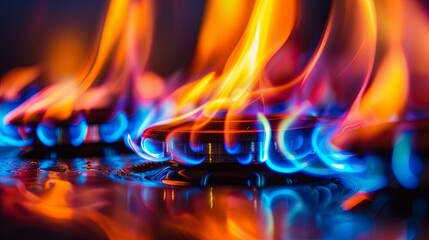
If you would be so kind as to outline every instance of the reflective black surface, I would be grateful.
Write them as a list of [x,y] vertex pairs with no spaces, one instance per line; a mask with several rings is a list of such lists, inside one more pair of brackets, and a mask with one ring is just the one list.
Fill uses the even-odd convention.
[[362,201],[358,201],[359,189],[355,189],[352,182],[345,179],[321,179],[302,177],[298,181],[282,184],[248,185],[233,181],[230,185],[219,186],[215,184],[179,186],[164,183],[155,179],[149,180],[143,176],[150,171],[160,172],[167,166],[175,170],[175,165],[161,164],[153,164],[150,168],[134,155],[115,155],[98,158],[44,159],[24,159],[16,157],[17,149],[2,149],[2,157],[0,161],[0,210],[0,231],[5,238],[31,239],[48,239],[52,238],[73,239],[153,239],[220,239],[347,239],[388,238],[401,239],[427,236],[427,200],[423,194],[408,195],[405,190],[386,190],[370,195]]

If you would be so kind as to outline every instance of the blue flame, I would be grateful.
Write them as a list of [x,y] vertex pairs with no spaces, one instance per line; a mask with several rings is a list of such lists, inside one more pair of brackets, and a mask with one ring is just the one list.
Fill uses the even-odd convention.
[[37,135],[40,141],[45,145],[50,147],[54,146],[57,142],[57,134],[56,129],[47,125],[43,123],[42,123],[38,125],[36,129]]
[[262,144],[262,148],[260,152],[260,161],[263,162],[267,161],[268,160],[268,156],[271,139],[271,127],[268,120],[262,113],[258,113],[257,115],[258,121],[262,124],[264,132],[263,142]]
[[187,154],[185,153],[180,149],[184,146],[181,146],[181,142],[177,141],[173,138],[172,138],[168,140],[169,148],[169,150],[174,159],[183,164],[192,166],[193,165],[198,165],[205,161],[206,160],[206,156],[198,157],[191,157],[192,154]]
[[238,155],[236,158],[239,163],[243,165],[247,165],[251,163],[253,159],[253,157],[251,153],[247,154],[244,154],[244,157],[243,154]]
[[258,114],[258,121],[263,125],[264,135],[262,145],[260,151],[260,161],[265,163],[272,169],[278,172],[285,173],[291,173],[299,171],[308,166],[308,162],[299,162],[292,159],[288,159],[284,156],[279,153],[278,154],[274,151],[272,151],[273,147],[271,146],[272,142],[272,134],[271,127],[267,118],[262,114]]
[[157,158],[150,155],[145,152],[140,150],[139,146],[135,143],[129,134],[127,136],[127,145],[139,156],[144,160],[147,161],[158,162],[162,162],[166,161],[171,160],[171,158],[170,156],[166,156],[162,158]]
[[146,138],[141,140],[141,146],[144,152],[145,152],[149,155],[155,158],[160,158],[164,157],[165,147],[164,142]]
[[225,149],[230,155],[234,155],[239,153],[241,148],[240,144],[234,143],[233,146],[228,146],[230,145],[226,143],[226,140],[224,144]]
[[22,147],[30,145],[34,140],[33,138],[28,138],[26,139],[22,137],[19,133],[18,127],[10,125],[11,124],[6,123],[4,119],[8,113],[18,105],[18,103],[12,102],[4,102],[0,104],[0,146],[7,147]]
[[412,149],[412,131],[405,131],[400,133],[395,143],[393,151],[392,160],[392,169],[395,176],[400,184],[406,188],[413,189],[417,187],[419,183],[418,175],[422,169],[422,165],[421,161],[418,157],[413,154]]
[[141,136],[143,132],[148,126],[148,125],[152,123],[153,119],[151,116],[153,115],[149,110],[149,108],[142,106],[140,106],[137,110],[135,114],[134,114],[128,118],[128,129],[127,131],[130,135],[132,139],[136,139]]
[[75,124],[71,124],[69,127],[69,129],[70,143],[74,146],[78,146],[82,144],[86,137],[88,129],[88,125],[84,118],[83,120],[82,118],[75,126]]
[[321,125],[315,127],[312,137],[312,145],[316,153],[321,160],[329,167],[339,172],[347,172],[352,173],[363,172],[366,170],[365,165],[356,158],[351,153],[337,149],[331,143],[330,145],[330,140],[335,129],[333,126]]
[[280,123],[279,130],[277,137],[277,142],[279,150],[290,160],[298,160],[303,159],[314,152],[310,143],[310,142],[305,140],[303,136],[298,133],[291,133],[295,136],[289,136],[292,134],[286,134],[287,131],[297,119],[298,115],[296,115],[291,117],[284,120]]
[[99,128],[101,139],[108,143],[112,143],[117,141],[118,140],[124,135],[126,131],[128,126],[128,122],[126,114],[123,112],[119,112],[111,121],[100,125],[100,130]]

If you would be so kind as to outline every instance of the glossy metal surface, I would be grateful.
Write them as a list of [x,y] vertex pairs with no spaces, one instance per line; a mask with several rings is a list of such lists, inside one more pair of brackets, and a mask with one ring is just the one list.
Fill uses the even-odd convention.
[[0,164],[0,230],[2,237],[24,239],[48,239],[52,238],[71,239],[167,239],[319,239],[380,238],[378,237],[398,238],[428,235],[422,226],[426,218],[424,213],[398,218],[387,217],[381,209],[386,209],[387,203],[380,204],[380,200],[369,201],[357,194],[353,187],[333,180],[310,183],[259,187],[253,186],[170,186],[157,181],[144,180],[140,175],[123,170],[133,166],[139,166],[141,160],[132,155],[97,158],[51,159],[38,160],[17,158],[13,149],[3,149]]

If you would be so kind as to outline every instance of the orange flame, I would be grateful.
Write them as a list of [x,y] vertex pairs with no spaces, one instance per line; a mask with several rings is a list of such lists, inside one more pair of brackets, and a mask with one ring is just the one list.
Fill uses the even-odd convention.
[[[270,113],[269,108],[275,104],[283,104],[285,114],[298,110],[304,114],[336,115],[338,119],[335,143],[341,147],[345,147],[356,138],[374,138],[384,130],[383,123],[407,119],[410,113],[426,111],[429,104],[425,95],[429,73],[425,65],[429,49],[426,43],[429,38],[429,22],[423,7],[418,2],[400,0],[375,2],[368,0],[332,2],[323,33],[314,49],[300,49],[299,36],[303,27],[299,20],[305,17],[305,3],[292,0],[284,1],[208,1],[193,61],[188,73],[191,79],[176,90],[156,73],[145,70],[151,51],[155,10],[153,1],[126,1],[112,0],[109,6],[93,56],[86,56],[86,62],[82,63],[79,51],[82,45],[78,37],[55,40],[47,64],[14,71],[3,77],[0,97],[10,99],[16,97],[22,89],[37,77],[58,78],[48,82],[53,83],[9,113],[5,120],[22,119],[26,121],[35,120],[40,114],[44,118],[63,120],[72,118],[76,112],[109,107],[113,108],[120,104],[124,107],[127,103],[117,100],[127,98],[130,92],[133,99],[141,105],[161,99],[175,104],[169,105],[170,121],[187,118],[197,118],[194,131],[203,126],[214,117],[221,115],[226,117],[225,132],[234,128],[234,119],[239,115],[250,112],[255,115],[259,112]],[[270,68],[269,64],[276,54],[288,53],[288,61]],[[271,73],[275,67],[288,69],[288,74],[279,79]],[[233,134],[226,134],[225,139],[229,147],[235,142]],[[69,54],[57,56],[58,48]],[[296,55],[307,55],[302,59],[292,59]],[[285,64],[292,64],[298,69],[292,70]],[[332,108],[341,110],[333,113]],[[354,133],[360,129],[363,134]],[[165,98],[168,92],[174,93]]]
[[[421,99],[419,92],[415,87],[422,84],[422,76],[429,76],[422,72],[419,63],[422,63],[423,55],[429,47],[419,44],[421,39],[428,38],[429,34],[426,27],[428,22],[423,16],[422,8],[412,1],[399,1],[385,1],[377,2],[376,8],[377,12],[378,44],[379,48],[377,55],[379,60],[376,64],[367,89],[362,87],[361,98],[357,98],[339,129],[337,136],[334,140],[338,146],[346,147],[355,141],[374,139],[384,131],[389,125],[384,123],[400,121],[408,119],[407,114],[412,113],[413,106],[425,106],[424,101],[410,103],[410,99]],[[414,42],[418,45],[421,53],[416,53]]]
[[[35,120],[40,113],[43,117],[59,120],[64,120],[72,117],[75,111],[115,105],[115,99],[119,99],[131,84],[137,84],[138,81],[133,83],[130,79],[137,79],[143,72],[150,52],[152,35],[152,4],[151,0],[141,1],[118,1],[114,0],[110,2],[95,56],[88,56],[87,64],[79,69],[75,69],[79,56],[73,56],[78,48],[79,42],[70,40],[55,42],[52,52],[57,52],[56,48],[66,49],[70,53],[60,57],[54,54],[49,58],[50,63],[46,66],[50,77],[55,77],[55,83],[44,89],[17,108],[6,117],[7,121],[17,118],[23,118],[24,122]],[[29,82],[32,76],[28,76],[22,84]],[[100,80],[107,75],[107,80],[99,84]]]

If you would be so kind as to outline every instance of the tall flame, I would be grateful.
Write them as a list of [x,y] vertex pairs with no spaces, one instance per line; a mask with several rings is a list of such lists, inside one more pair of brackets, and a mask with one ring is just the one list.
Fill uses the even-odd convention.
[[[68,71],[58,72],[61,66],[70,64],[71,59],[62,60],[57,58],[53,59],[54,63],[47,66],[48,70],[57,72],[54,80],[55,84],[49,86],[25,102],[6,117],[6,121],[21,117],[27,122],[35,119],[38,115],[43,114],[44,118],[63,120],[69,119],[75,111],[113,106],[116,104],[114,99],[124,98],[123,93],[127,91],[130,85],[138,84],[130,79],[137,79],[143,72],[151,49],[152,27],[152,4],[150,0],[144,1],[118,1],[114,0],[110,2],[101,33],[100,40],[96,48],[94,56],[89,55],[85,65],[81,68],[72,72]],[[100,79],[107,75],[107,79],[100,84]],[[66,72],[68,75],[57,74]],[[76,41],[69,44],[77,44]],[[23,83],[30,81],[26,79]]]

